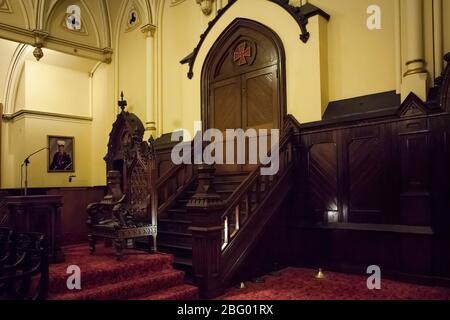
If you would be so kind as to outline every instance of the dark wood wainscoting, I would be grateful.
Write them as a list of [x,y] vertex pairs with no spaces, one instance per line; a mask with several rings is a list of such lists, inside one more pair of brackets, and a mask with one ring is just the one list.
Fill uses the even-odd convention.
[[[106,187],[102,186],[96,187],[64,188],[51,188],[29,189],[29,195],[56,195],[63,196],[63,206],[61,212],[61,226],[62,244],[65,245],[87,242],[87,225],[86,227],[87,216],[86,209],[89,204],[102,200],[105,194]],[[19,196],[23,193],[18,189],[10,189],[1,191],[10,196]]]
[[86,224],[87,218],[86,208],[91,203],[95,203],[101,201],[105,195],[106,187],[93,187],[91,188],[64,188],[48,189],[46,194],[51,195],[59,195],[63,196],[63,204],[61,216],[62,238],[64,245],[87,242],[88,229]]
[[450,254],[448,250],[450,229],[449,205],[450,199],[450,117],[447,113],[429,114],[423,105],[416,101],[408,101],[399,110],[399,114],[390,118],[349,121],[344,123],[304,125],[299,132],[300,157],[297,169],[296,205],[291,215],[297,226],[291,233],[294,249],[294,260],[305,265],[317,267],[327,267],[343,271],[365,272],[368,265],[377,264],[390,274],[405,275],[450,277]]

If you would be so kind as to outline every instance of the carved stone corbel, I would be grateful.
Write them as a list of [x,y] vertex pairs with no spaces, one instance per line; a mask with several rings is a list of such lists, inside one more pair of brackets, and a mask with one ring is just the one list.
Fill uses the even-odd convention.
[[33,54],[37,61],[40,61],[44,55],[42,48],[44,47],[44,43],[49,34],[45,32],[38,30],[34,30],[33,33],[35,38],[35,42],[34,47],[35,45],[35,51],[34,49]]
[[212,10],[212,6],[213,0],[196,0],[196,3],[199,4],[203,13],[208,16],[209,15],[211,14]]
[[104,58],[103,62],[107,64],[110,64],[112,61],[113,49],[111,48],[104,48],[103,51]]

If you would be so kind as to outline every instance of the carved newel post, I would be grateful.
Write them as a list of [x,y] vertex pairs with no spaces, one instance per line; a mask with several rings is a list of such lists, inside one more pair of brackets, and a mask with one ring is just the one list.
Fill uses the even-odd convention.
[[216,297],[221,294],[223,289],[221,275],[221,255],[223,226],[222,217],[224,204],[221,198],[215,191],[213,184],[215,170],[214,166],[203,164],[198,167],[198,180],[199,184],[196,193],[187,205],[188,210],[191,214],[193,220],[191,228],[193,240],[192,248],[193,250],[193,265],[195,281],[200,290],[200,293],[203,298],[211,298]]

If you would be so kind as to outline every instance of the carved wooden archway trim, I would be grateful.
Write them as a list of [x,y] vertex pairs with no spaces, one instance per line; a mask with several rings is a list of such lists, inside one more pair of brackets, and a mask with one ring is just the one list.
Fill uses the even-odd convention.
[[205,60],[202,71],[201,84],[201,95],[202,103],[201,114],[204,130],[210,128],[210,91],[213,82],[217,80],[216,74],[217,68],[223,60],[228,46],[237,41],[239,42],[241,37],[238,31],[242,28],[250,29],[266,38],[272,43],[277,55],[277,60],[276,64],[278,73],[277,81],[278,89],[278,104],[279,108],[278,113],[279,117],[277,127],[282,129],[282,125],[287,114],[286,97],[286,63],[284,47],[282,41],[276,33],[266,26],[258,22],[249,19],[237,18],[231,23],[219,37],[209,52]]
[[[307,29],[308,19],[314,16],[319,15],[329,20],[331,16],[319,8],[309,3],[306,4],[300,7],[296,7],[289,4],[289,1],[285,0],[268,0],[268,1],[278,5],[289,13],[299,26],[301,32],[299,38],[303,43],[307,43],[310,37],[310,34]],[[201,34],[199,43],[190,54],[180,61],[181,64],[189,64],[189,70],[187,75],[189,79],[193,78],[194,74],[193,70],[197,56],[206,38],[215,25],[221,18],[229,8],[235,4],[238,0],[229,0],[226,6],[218,10],[215,18],[208,23],[208,27],[203,34]]]

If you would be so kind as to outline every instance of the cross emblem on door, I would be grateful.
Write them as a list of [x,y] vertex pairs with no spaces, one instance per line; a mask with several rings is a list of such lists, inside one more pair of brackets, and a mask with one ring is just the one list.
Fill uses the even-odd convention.
[[243,43],[239,44],[235,50],[234,55],[234,62],[238,64],[240,66],[247,64],[247,58],[251,58],[252,54],[251,46],[248,46],[247,42],[241,42]]

